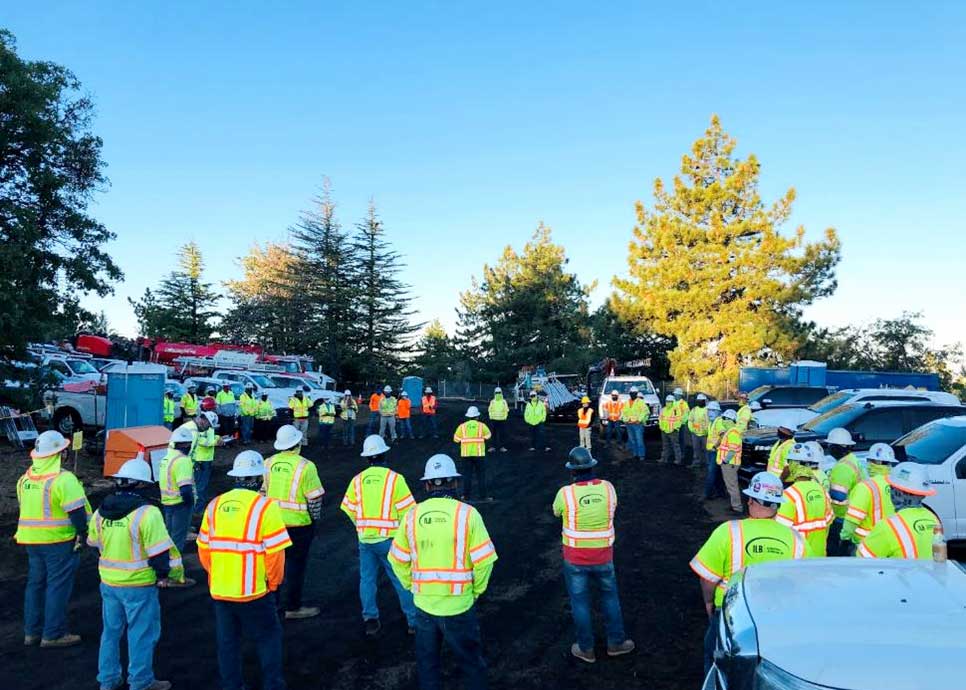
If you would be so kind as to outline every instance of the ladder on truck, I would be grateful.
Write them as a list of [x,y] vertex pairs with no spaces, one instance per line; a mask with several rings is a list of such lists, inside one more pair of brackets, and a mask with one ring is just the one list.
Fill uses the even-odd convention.
[[257,361],[257,355],[230,351],[221,351],[210,357],[202,357],[184,356],[178,357],[173,360],[178,365],[178,373],[182,374],[189,368],[217,370],[226,369],[264,373],[288,373],[283,366],[269,364]]
[[17,410],[4,406],[0,406],[0,428],[12,445],[18,449],[24,449],[28,443],[32,443],[37,439],[38,433],[29,414],[22,414]]

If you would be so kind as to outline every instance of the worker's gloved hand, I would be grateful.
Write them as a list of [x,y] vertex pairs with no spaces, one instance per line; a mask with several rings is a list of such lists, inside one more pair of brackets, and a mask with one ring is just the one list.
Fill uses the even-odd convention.
[[857,537],[855,532],[857,527],[856,523],[846,520],[844,522],[840,537],[842,542],[859,543],[861,540]]

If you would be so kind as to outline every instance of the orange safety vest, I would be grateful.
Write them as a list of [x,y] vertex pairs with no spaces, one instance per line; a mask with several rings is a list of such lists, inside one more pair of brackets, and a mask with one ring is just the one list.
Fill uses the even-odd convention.
[[436,414],[436,400],[435,396],[423,396],[422,401],[422,410],[423,414],[432,415]]
[[378,413],[380,408],[380,404],[384,396],[381,394],[377,394],[375,393],[370,396],[369,403],[369,408],[371,412]]
[[591,426],[593,414],[593,408],[590,407],[586,408],[578,408],[578,428],[588,428]]
[[604,408],[607,414],[609,421],[614,422],[620,420],[624,405],[619,399],[615,401],[609,398],[604,404]]
[[397,404],[397,417],[400,419],[406,419],[410,418],[411,412],[411,401],[407,398],[401,398]]

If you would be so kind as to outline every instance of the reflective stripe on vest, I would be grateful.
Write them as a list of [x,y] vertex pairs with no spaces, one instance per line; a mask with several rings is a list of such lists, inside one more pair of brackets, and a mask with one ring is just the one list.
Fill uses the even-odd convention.
[[563,488],[563,495],[567,508],[567,523],[563,526],[562,533],[566,546],[577,547],[581,545],[577,542],[590,540],[607,539],[610,545],[614,544],[615,534],[613,523],[613,518],[615,507],[610,487],[604,485],[607,496],[608,522],[608,529],[602,530],[580,530],[577,526],[577,520],[579,505],[576,495],[575,484]]
[[[871,527],[881,521],[884,517],[884,499],[883,490],[879,483],[871,479],[862,483],[867,486],[870,492],[872,502],[871,511],[871,526],[866,528],[859,525],[855,527],[855,532],[858,536],[863,538],[871,532]],[[847,514],[861,522],[865,522],[869,515],[860,509],[854,509],[850,504]]]
[[[463,594],[467,585],[473,582],[473,569],[464,567],[468,557],[467,547],[469,536],[469,521],[470,507],[461,503],[457,507],[455,518],[454,535],[455,539],[451,569],[420,569],[418,559],[418,551],[413,547],[417,544],[415,534],[415,510],[408,512],[406,518],[406,526],[410,544],[413,549],[412,560],[412,590],[414,594],[419,593],[423,584],[448,584],[453,595]],[[488,555],[487,548],[492,549],[492,544],[488,542],[477,548],[477,559]]]
[[[248,597],[256,594],[257,586],[256,582],[257,566],[256,556],[263,553],[270,545],[267,540],[257,543],[259,525],[263,515],[269,504],[269,500],[259,495],[251,504],[243,529],[244,539],[217,537],[206,541],[210,550],[235,553],[242,556],[241,583],[241,597]],[[209,534],[216,533],[216,516],[221,497],[210,503],[207,514]],[[287,538],[287,534],[283,532],[280,534]]]
[[[99,557],[99,568],[128,571],[142,570],[150,567],[148,559],[140,539],[139,529],[142,521],[150,506],[140,506],[131,515],[131,521],[129,525],[129,535],[132,556],[131,560],[118,560]],[[103,517],[98,511],[96,530],[98,537],[98,546],[103,548],[103,533],[102,529]]]
[[384,482],[379,517],[366,517],[363,496],[363,491],[361,474],[356,476],[354,480],[354,487],[356,496],[355,511],[357,532],[361,535],[365,528],[374,528],[379,530],[379,536],[390,536],[399,526],[399,520],[392,519],[393,499],[396,485],[399,478],[398,474],[390,470],[387,474]]
[[592,422],[593,408],[580,408],[578,411],[578,428],[589,428]]
[[905,559],[918,559],[919,555],[917,543],[914,535],[909,526],[901,516],[896,515],[888,519],[887,523],[896,538]]
[[[43,480],[41,517],[19,518],[17,527],[40,528],[53,528],[68,527],[72,525],[70,518],[54,518],[53,516],[51,496],[54,482],[60,474],[34,476],[28,471],[26,475],[26,480],[35,482]],[[61,507],[66,513],[84,505],[84,500],[79,500]]]

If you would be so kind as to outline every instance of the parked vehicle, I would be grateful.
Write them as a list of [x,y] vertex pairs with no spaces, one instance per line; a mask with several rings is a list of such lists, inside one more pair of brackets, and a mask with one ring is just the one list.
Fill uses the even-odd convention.
[[43,356],[38,359],[38,364],[44,369],[56,372],[65,378],[73,381],[86,380],[98,383],[102,382],[102,375],[91,363],[91,358],[51,356]]
[[603,381],[597,401],[597,413],[598,423],[602,428],[601,420],[606,419],[605,402],[610,399],[612,391],[617,391],[622,402],[627,403],[630,398],[630,389],[636,387],[640,396],[646,403],[650,411],[650,415],[645,423],[645,427],[652,427],[656,425],[660,413],[661,405],[658,395],[650,379],[644,376],[608,376]]
[[[960,405],[939,405],[935,404],[879,401],[881,402],[852,403],[841,405],[813,419],[795,432],[796,442],[823,441],[831,430],[838,427],[847,429],[856,443],[854,450],[859,451],[868,450],[875,442],[892,443],[905,434],[935,419],[962,415],[965,409]],[[773,428],[752,428],[745,433],[743,441],[742,460],[739,477],[746,485],[753,475],[765,468],[769,451],[777,440],[777,430]]]
[[[703,690],[928,690],[947,690],[961,686],[964,666],[962,640],[966,638],[966,569],[954,561],[939,563],[897,559],[825,558],[770,562],[751,566],[731,579],[720,618],[719,638],[712,668],[704,681]],[[828,613],[853,611],[847,622],[848,653],[842,653],[844,619]]]
[[940,390],[939,376],[932,372],[878,372],[835,370],[827,369],[826,364],[821,362],[801,361],[786,367],[742,367],[739,374],[739,391],[750,391],[762,385],[788,386],[793,385],[828,386],[834,389],[857,388],[903,388],[910,387],[918,389]]
[[754,389],[748,394],[749,402],[757,401],[765,409],[778,409],[808,406],[829,395],[832,390],[825,386],[791,386],[765,385]]
[[938,404],[960,404],[959,398],[951,394],[939,391],[900,389],[852,389],[839,390],[806,407],[796,407],[777,409],[764,409],[754,414],[753,418],[760,427],[783,426],[794,429],[799,427],[814,418],[845,403],[890,401],[901,402],[930,402]]
[[[199,395],[203,395],[209,388],[219,391],[227,380],[230,384],[230,388],[237,400],[244,393],[247,382],[244,378],[237,380],[233,378],[199,377],[189,377],[183,382],[185,386],[193,384],[197,386]],[[268,394],[268,398],[276,410],[276,416],[281,419],[291,419],[291,411],[288,405],[289,396],[285,394],[284,390],[273,386],[265,388],[254,383],[255,387],[254,393],[259,398],[263,392]]]
[[107,404],[107,396],[94,391],[86,392],[71,392],[62,390],[49,390],[44,393],[44,398],[48,411],[52,409],[49,417],[52,428],[67,436],[86,427],[103,427],[105,423]]
[[98,372],[105,373],[105,370],[109,367],[116,364],[125,365],[125,361],[117,359],[103,358],[95,357],[88,360],[91,364]]
[[337,404],[341,401],[342,396],[338,391],[326,389],[323,384],[313,378],[276,374],[268,374],[267,376],[278,388],[293,390],[306,386],[310,389],[308,394],[312,401],[325,400]]

